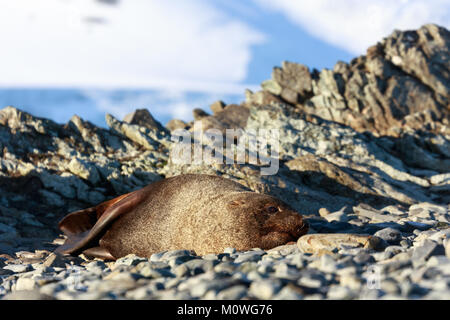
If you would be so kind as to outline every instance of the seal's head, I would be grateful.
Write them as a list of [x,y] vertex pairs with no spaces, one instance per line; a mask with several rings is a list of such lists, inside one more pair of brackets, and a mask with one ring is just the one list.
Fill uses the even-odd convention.
[[309,225],[298,212],[282,201],[269,195],[254,193],[245,193],[240,195],[228,203],[229,208],[239,211],[246,216],[247,226],[251,229],[256,230],[253,233],[253,241],[260,244],[257,246],[262,249],[269,249],[292,241],[296,241],[299,237],[307,233]]

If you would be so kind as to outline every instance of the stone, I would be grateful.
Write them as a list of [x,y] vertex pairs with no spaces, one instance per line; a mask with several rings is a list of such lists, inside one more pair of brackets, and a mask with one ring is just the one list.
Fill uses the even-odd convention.
[[68,261],[64,259],[64,257],[58,254],[52,253],[44,260],[43,265],[47,267],[58,267],[65,268]]
[[209,116],[210,115],[203,110],[199,108],[196,108],[192,110],[193,114],[194,120],[199,120],[201,119]]
[[371,236],[360,235],[350,234],[311,234],[309,235],[305,235],[299,238],[297,242],[297,245],[301,252],[308,253],[318,253],[325,250],[325,251],[332,252],[341,248],[341,246],[358,247],[362,247],[372,249],[377,249],[380,247],[381,239],[377,237]]
[[238,300],[243,298],[247,296],[247,293],[248,289],[246,286],[242,285],[235,285],[228,288],[222,290],[217,294],[216,298],[219,300]]
[[167,130],[162,126],[160,122],[155,119],[154,118],[148,110],[149,109],[136,109],[136,110],[126,115],[123,119],[124,122],[141,126],[154,130],[159,131],[167,132]]
[[93,184],[97,184],[100,180],[100,177],[98,172],[95,166],[81,159],[75,158],[74,158],[69,162],[68,167],[68,169],[74,174],[84,179],[89,181]]
[[148,150],[155,150],[158,148],[159,142],[155,141],[151,136],[149,129],[141,131],[140,128],[147,129],[138,125],[129,124],[125,122],[122,122],[118,120],[111,115],[107,113],[105,117],[106,122],[113,132],[117,134],[125,137]]
[[331,213],[327,214],[325,217],[325,219],[329,222],[336,221],[341,222],[345,222],[349,221],[349,218],[345,211],[348,208],[344,206],[341,210]]
[[9,264],[5,266],[2,268],[8,270],[15,272],[13,273],[21,273],[26,272],[32,270],[32,268],[30,264]]
[[183,121],[178,119],[172,119],[166,124],[167,130],[168,128],[171,132],[176,130],[179,129],[189,129],[189,125]]
[[448,239],[444,240],[445,252],[446,255],[449,259],[450,257],[450,238],[446,238]]
[[333,300],[345,300],[352,299],[356,297],[356,293],[352,290],[347,287],[342,286],[338,286],[334,285],[336,286],[331,286],[327,294],[327,298]]
[[391,228],[386,228],[376,232],[374,235],[384,240],[390,244],[399,244],[400,240],[402,240],[402,233],[399,231],[395,229]]
[[436,243],[436,242],[429,240],[425,240],[422,245],[415,248],[414,250],[411,258],[414,264],[417,265],[424,262],[430,257],[436,255],[443,255],[445,254],[445,250],[443,246]]
[[277,281],[273,280],[263,279],[265,280],[253,281],[250,285],[249,290],[249,294],[250,294],[257,298],[257,299],[266,300],[272,299],[275,294],[281,289],[281,283],[278,279]]
[[211,111],[215,114],[223,110],[224,109],[226,105],[223,101],[219,100],[211,104],[210,107]]
[[273,300],[299,300],[304,298],[303,292],[304,291],[299,288],[292,285],[285,285],[273,298]]
[[23,291],[32,290],[36,287],[36,282],[34,279],[21,277],[19,278],[18,278],[15,286],[15,290],[19,291]]
[[258,261],[262,258],[260,257],[266,253],[262,251],[248,251],[248,252],[237,255],[239,256],[233,261],[236,263],[241,263],[251,261]]
[[122,265],[129,266],[134,266],[144,261],[146,261],[146,259],[138,256],[134,254],[129,254],[129,255],[122,257],[116,260],[115,265],[116,266]]

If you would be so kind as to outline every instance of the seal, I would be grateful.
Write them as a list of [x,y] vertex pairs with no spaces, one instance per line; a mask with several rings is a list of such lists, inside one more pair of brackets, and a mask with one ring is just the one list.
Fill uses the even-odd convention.
[[254,248],[269,249],[296,240],[308,231],[308,225],[301,215],[284,202],[267,194],[256,193],[234,181],[213,175],[193,174],[186,174],[172,177],[155,182],[139,190],[123,195],[90,208],[70,213],[59,222],[59,227],[68,237],[65,243],[55,251],[59,253],[75,255],[82,253],[88,256],[114,260],[131,253],[148,258],[151,254],[167,250],[186,249],[195,251],[199,255],[222,252],[227,247],[233,247],[239,250],[248,250]]

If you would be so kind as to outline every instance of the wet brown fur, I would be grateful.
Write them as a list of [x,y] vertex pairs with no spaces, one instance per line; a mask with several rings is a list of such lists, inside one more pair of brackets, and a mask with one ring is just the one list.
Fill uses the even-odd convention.
[[257,247],[267,249],[293,241],[306,232],[308,228],[301,215],[281,201],[271,196],[254,192],[233,181],[216,176],[187,174],[164,179],[139,190],[87,209],[70,214],[61,221],[59,226],[69,237],[68,241],[58,250],[63,253],[78,254],[91,247],[91,252],[99,252],[98,256],[119,258],[130,253],[147,257],[156,252],[178,249],[190,249],[201,255],[222,252],[227,247],[233,247],[239,250],[246,250]]

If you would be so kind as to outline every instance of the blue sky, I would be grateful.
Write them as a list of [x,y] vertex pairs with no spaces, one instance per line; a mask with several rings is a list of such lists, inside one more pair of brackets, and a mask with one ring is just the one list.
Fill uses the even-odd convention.
[[0,19],[5,27],[0,29],[0,39],[3,48],[0,63],[0,107],[12,105],[39,116],[50,118],[61,123],[68,121],[73,113],[104,127],[104,114],[108,112],[120,118],[137,108],[148,108],[157,119],[165,124],[170,118],[192,119],[191,109],[201,107],[208,111],[211,103],[219,99],[229,103],[238,103],[244,100],[244,89],[258,90],[260,82],[269,78],[273,67],[285,60],[302,63],[313,69],[331,68],[338,60],[349,61],[395,29],[417,28],[426,23],[437,23],[448,28],[450,19],[449,2],[442,0],[376,0],[318,0],[314,1],[270,0],[114,0],[0,0]]

